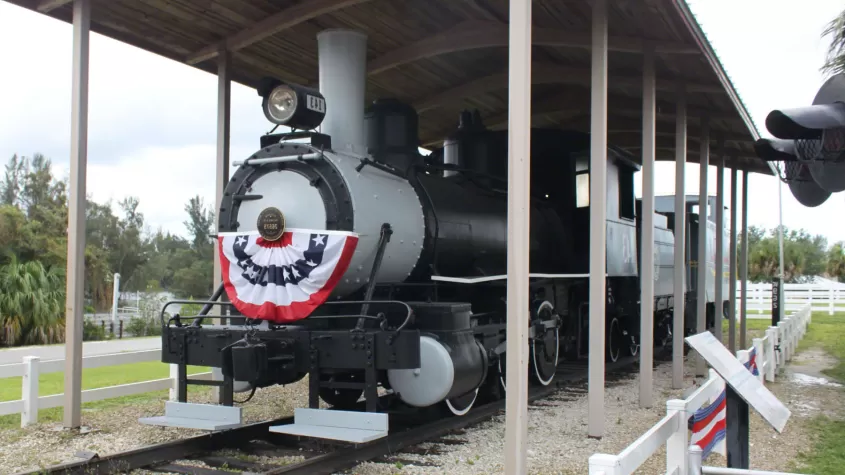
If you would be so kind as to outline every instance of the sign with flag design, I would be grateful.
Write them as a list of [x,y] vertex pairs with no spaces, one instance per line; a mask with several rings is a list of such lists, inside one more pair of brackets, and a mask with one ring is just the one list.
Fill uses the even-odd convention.
[[256,231],[219,233],[218,240],[223,282],[227,295],[237,310],[246,317],[281,323],[288,323],[306,318],[320,305],[324,303],[347,270],[358,241],[358,235],[352,232],[298,229],[287,229],[277,241],[267,241]]
[[720,383],[722,389],[717,397],[708,405],[696,411],[694,415],[690,418],[691,430],[690,445],[698,445],[702,450],[702,459],[706,459],[710,453],[715,452],[726,456],[726,446],[725,442],[726,432],[726,392],[724,388],[724,382]]
[[756,358],[757,358],[756,347],[752,347],[751,351],[749,353],[749,359],[745,364],[744,362],[745,367],[749,369],[754,376],[759,376],[759,372],[757,363]]

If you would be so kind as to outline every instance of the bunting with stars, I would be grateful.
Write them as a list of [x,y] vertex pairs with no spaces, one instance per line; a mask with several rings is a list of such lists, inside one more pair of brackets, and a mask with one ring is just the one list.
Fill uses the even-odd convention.
[[321,231],[301,229],[287,229],[278,241],[268,241],[261,237],[257,231],[220,233],[218,239],[223,281],[228,297],[238,311],[246,317],[281,323],[293,322],[308,317],[316,307],[324,303],[347,269],[358,241],[357,234],[343,231]]

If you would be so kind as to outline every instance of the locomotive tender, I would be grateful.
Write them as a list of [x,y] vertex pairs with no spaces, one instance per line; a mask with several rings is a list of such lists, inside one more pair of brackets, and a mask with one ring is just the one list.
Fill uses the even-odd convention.
[[[178,400],[187,401],[187,383],[210,384],[187,379],[186,364],[221,368],[220,403],[232,406],[234,393],[298,381],[309,375],[309,407],[319,408],[319,398],[338,409],[352,409],[364,395],[366,412],[384,411],[377,388],[392,391],[391,407],[416,408],[440,405],[457,416],[468,412],[478,397],[501,397],[504,389],[506,330],[507,132],[487,130],[478,113],[461,112],[456,131],[428,156],[419,154],[416,110],[394,99],[378,99],[364,110],[366,37],[354,31],[330,30],[318,34],[319,91],[270,79],[258,88],[268,120],[301,131],[262,136],[260,150],[241,164],[226,186],[219,212],[219,235],[236,236],[232,260],[222,254],[224,282],[197,318],[177,316],[164,323],[162,361],[179,365]],[[589,135],[576,132],[534,128],[532,132],[530,287],[532,303],[523,315],[530,334],[530,373],[537,384],[550,385],[560,360],[583,358],[588,352]],[[609,147],[607,173],[607,358],[610,362],[639,351],[639,242],[641,219],[633,187],[638,158],[616,147]],[[329,293],[302,318],[272,321],[248,304],[235,278],[242,278],[259,291],[306,282],[327,254],[316,254],[327,238],[349,232],[357,241],[345,267],[330,278]],[[666,209],[660,196],[655,217],[655,342],[670,343],[673,308],[673,208]],[[274,267],[246,254],[239,233],[259,232],[259,242],[272,243],[287,229],[308,230],[303,258],[288,266]],[[696,261],[697,215],[687,210],[687,333],[695,333],[695,281],[688,260]],[[229,323],[207,324],[206,311],[220,297]],[[708,244],[708,264],[714,260],[714,247]]]

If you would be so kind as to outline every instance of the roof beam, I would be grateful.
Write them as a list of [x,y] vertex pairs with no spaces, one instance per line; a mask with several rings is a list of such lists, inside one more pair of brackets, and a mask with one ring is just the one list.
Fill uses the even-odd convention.
[[[414,106],[419,113],[455,101],[459,101],[465,98],[505,89],[508,83],[508,75],[506,70],[479,78],[416,101]],[[567,67],[556,64],[546,63],[532,64],[532,84],[580,84],[585,86],[590,84],[591,73],[589,69]],[[687,91],[691,92],[712,93],[724,93],[721,86],[701,83],[689,82],[677,79],[658,79],[657,86],[658,90],[676,91],[678,82],[683,82]],[[618,74],[610,74],[610,86],[620,85],[638,87],[642,81],[641,75]]]
[[188,56],[186,63],[193,65],[216,57],[222,48],[233,52],[242,49],[273,35],[319,16],[326,14],[351,6],[371,1],[372,0],[301,0],[300,2],[266,18],[253,25],[218,42],[205,47]]
[[[532,119],[548,115],[571,114],[569,122],[574,123],[584,118],[584,112],[590,110],[590,106],[588,90],[579,88],[568,90],[562,93],[543,98],[534,97],[532,111]],[[612,123],[619,117],[631,117],[640,118],[642,114],[642,101],[638,99],[615,94],[608,94],[608,110]],[[713,120],[722,120],[734,122],[741,122],[740,118],[733,114],[716,112],[694,108],[687,108],[687,116],[689,121],[694,121],[701,117],[706,116]],[[507,110],[483,118],[486,127],[492,130],[500,128],[507,125]],[[674,119],[676,105],[662,101],[657,101],[657,114],[658,120]],[[422,147],[428,147],[436,144],[453,131],[454,127],[421,137]]]
[[47,13],[60,7],[71,2],[73,0],[41,0],[37,5],[36,9],[42,13]]
[[[455,52],[494,47],[503,47],[508,45],[508,26],[499,22],[470,20],[459,24],[450,29],[388,52],[369,62],[369,74],[376,74],[409,62]],[[532,41],[534,45],[554,47],[584,48],[588,50],[591,46],[590,33],[574,33],[561,29],[534,27]],[[610,36],[609,41],[609,50],[622,52],[639,53],[643,51],[644,39],[633,37]],[[661,42],[656,48],[656,53],[673,54],[700,54],[698,46],[689,44]]]

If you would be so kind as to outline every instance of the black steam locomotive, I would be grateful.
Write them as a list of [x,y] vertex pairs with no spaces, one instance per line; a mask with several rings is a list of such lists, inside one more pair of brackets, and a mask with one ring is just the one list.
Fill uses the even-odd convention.
[[[300,262],[281,270],[242,258],[224,264],[224,282],[210,301],[221,299],[225,324],[207,318],[211,303],[197,316],[177,316],[163,323],[163,362],[179,365],[178,400],[187,401],[186,365],[209,366],[222,369],[221,404],[233,405],[233,393],[309,379],[309,406],[319,408],[319,399],[338,409],[351,409],[364,396],[366,411],[378,411],[379,387],[392,392],[394,403],[407,407],[443,406],[456,415],[466,414],[479,396],[500,397],[504,389],[506,330],[507,132],[486,129],[478,113],[462,112],[456,131],[428,156],[419,153],[417,112],[398,100],[377,100],[358,116],[365,139],[365,149],[350,147],[349,130],[357,112],[333,107],[332,85],[322,83],[320,91],[270,80],[258,88],[269,120],[305,131],[262,136],[260,150],[244,162],[228,182],[219,210],[219,233],[235,234],[258,229],[266,243],[275,239],[284,227],[356,233],[358,243],[345,270],[333,282],[332,294],[300,320],[283,322],[263,320],[225,300],[242,301],[231,281],[234,274],[248,273],[253,286],[286,285],[308,267]],[[588,351],[588,274],[590,174],[589,136],[578,132],[534,128],[531,137],[530,288],[532,304],[523,315],[530,334],[530,375],[540,385],[552,383],[559,361],[584,358]],[[634,174],[639,168],[637,158],[619,148],[609,146],[607,169],[607,244],[606,357],[610,362],[639,351],[640,246],[641,214],[634,192]],[[670,197],[658,197],[655,219],[655,342],[670,344],[673,308],[674,215]],[[697,261],[697,216],[690,201],[687,214],[687,333],[695,333],[695,274],[688,263]],[[714,305],[711,291],[707,327],[715,325],[715,307],[724,312],[725,302]],[[321,133],[313,130],[333,114],[352,114],[324,125]],[[714,260],[715,239],[708,239],[708,267]],[[707,236],[715,236],[715,223],[709,222]]]

